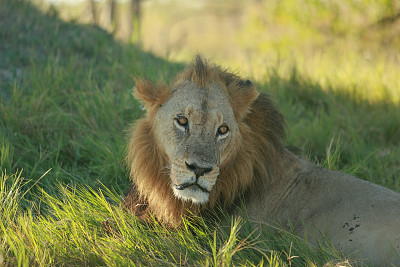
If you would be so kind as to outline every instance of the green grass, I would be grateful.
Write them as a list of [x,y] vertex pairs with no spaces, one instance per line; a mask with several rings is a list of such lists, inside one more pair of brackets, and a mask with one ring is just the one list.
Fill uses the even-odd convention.
[[[346,263],[342,255],[331,247],[328,240],[317,246],[308,245],[291,233],[273,225],[264,233],[260,233],[246,220],[230,219],[231,227],[224,228],[216,227],[211,220],[200,218],[185,222],[183,229],[172,231],[158,224],[146,225],[121,209],[121,201],[130,184],[123,160],[125,141],[125,129],[136,119],[143,115],[138,103],[132,98],[133,75],[145,75],[154,80],[169,80],[182,68],[182,64],[170,62],[142,50],[138,46],[120,43],[109,34],[95,26],[62,21],[55,10],[44,12],[28,2],[16,0],[0,1],[0,136],[0,265],[12,266],[51,265],[150,265],[221,266],[225,265],[270,266],[334,265],[339,262]],[[270,93],[288,121],[286,144],[297,146],[315,162],[329,168],[345,171],[400,192],[400,119],[399,104],[385,95],[373,101],[361,94],[363,83],[327,83],[312,75],[307,75],[297,68],[289,68],[283,72],[276,66],[270,68],[263,78],[257,80],[259,88]],[[375,85],[383,90],[383,80],[376,80]],[[390,92],[395,92],[395,84],[389,84]]]

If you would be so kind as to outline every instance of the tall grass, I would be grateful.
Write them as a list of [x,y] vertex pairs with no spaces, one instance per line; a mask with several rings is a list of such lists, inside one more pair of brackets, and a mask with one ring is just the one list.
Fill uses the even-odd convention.
[[[259,233],[249,224],[237,219],[232,220],[230,227],[221,230],[210,225],[202,218],[197,218],[194,222],[185,220],[184,228],[174,231],[168,229],[154,221],[151,225],[142,223],[135,217],[125,212],[117,204],[121,201],[118,195],[105,188],[96,190],[81,186],[74,190],[59,184],[57,188],[58,194],[51,195],[41,189],[37,196],[41,205],[46,206],[45,211],[38,206],[34,206],[26,211],[17,210],[1,212],[11,215],[1,221],[2,254],[6,264],[27,266],[36,265],[105,265],[109,266],[134,265],[182,265],[221,266],[243,265],[250,266],[260,265],[279,266],[310,263],[320,264],[326,262],[331,262],[331,257],[340,258],[340,254],[332,248],[327,248],[325,243],[318,247],[310,247],[291,233],[279,228],[278,234],[274,232]],[[10,206],[15,210],[22,196],[15,189],[21,186],[17,180],[5,192],[11,193],[13,202]]]
[[[123,266],[128,265],[274,266],[324,265],[351,264],[324,239],[317,247],[310,245],[279,225],[262,225],[265,231],[261,232],[248,221],[243,210],[243,219],[231,218],[223,212],[221,224],[206,216],[185,221],[185,227],[174,232],[157,223],[145,224],[121,208],[122,197],[130,184],[123,161],[125,141],[125,129],[144,113],[131,95],[133,75],[146,76],[153,80],[168,80],[182,68],[182,64],[170,62],[143,51],[140,47],[116,41],[113,36],[96,26],[62,21],[54,8],[45,12],[28,2],[19,0],[0,1],[0,141],[0,265],[14,266],[95,265]],[[391,93],[375,98],[362,95],[364,83],[355,78],[348,83],[342,82],[357,72],[359,57],[355,57],[354,62],[346,66],[351,70],[336,83],[324,72],[319,73],[316,67],[310,68],[308,75],[302,68],[282,65],[258,66],[258,59],[251,63],[259,88],[270,93],[286,117],[288,126],[287,144],[296,145],[315,162],[331,169],[340,169],[400,192],[400,160],[400,120],[399,105],[392,98],[392,92],[396,93],[396,82],[385,80],[385,67],[399,68],[397,64],[383,66],[382,72],[374,83],[380,91],[386,86]],[[335,68],[331,57],[326,57],[326,65]],[[243,64],[243,73],[250,73]],[[263,53],[262,44],[256,52]],[[302,57],[297,49],[296,59]],[[369,71],[377,70],[371,65]]]

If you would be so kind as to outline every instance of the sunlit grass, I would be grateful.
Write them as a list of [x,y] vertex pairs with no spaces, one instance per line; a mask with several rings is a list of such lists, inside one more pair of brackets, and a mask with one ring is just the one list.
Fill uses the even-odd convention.
[[292,51],[288,56],[271,56],[270,54],[263,56],[255,57],[248,60],[243,59],[247,64],[232,63],[236,69],[243,68],[244,72],[258,80],[263,81],[268,80],[272,69],[284,77],[290,76],[294,67],[300,76],[307,77],[314,82],[319,84],[324,91],[332,90],[341,91],[352,94],[354,98],[362,100],[367,100],[372,103],[381,102],[389,102],[398,104],[400,100],[400,82],[398,78],[400,57],[400,53],[389,60],[386,55],[368,55],[345,49],[340,51],[334,48],[326,51],[315,51],[313,55],[304,54],[299,51]]
[[[186,220],[183,228],[174,231],[159,224],[155,221],[150,224],[144,224],[121,208],[121,199],[117,194],[105,188],[95,190],[83,186],[73,189],[60,185],[56,188],[58,193],[51,195],[42,190],[36,195],[42,208],[34,205],[26,211],[19,209],[18,203],[23,197],[15,188],[22,188],[18,176],[14,176],[18,179],[7,187],[1,187],[0,195],[9,194],[13,203],[1,203],[13,209],[2,210],[1,229],[2,253],[8,264],[26,265],[105,265],[109,266],[134,265],[165,265],[238,266],[283,266],[296,264],[329,262],[330,257],[339,258],[343,257],[324,242],[319,246],[311,247],[291,233],[277,226],[271,228],[266,226],[266,232],[262,234],[248,223],[239,218],[229,219],[225,227],[215,228],[210,225],[202,218]],[[0,182],[4,183],[5,175]]]

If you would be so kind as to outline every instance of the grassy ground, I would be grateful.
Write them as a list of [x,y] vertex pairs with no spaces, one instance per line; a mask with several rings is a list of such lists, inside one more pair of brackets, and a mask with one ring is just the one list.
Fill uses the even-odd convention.
[[[123,212],[119,206],[129,183],[123,161],[125,138],[124,131],[133,120],[143,115],[138,105],[131,95],[133,75],[146,75],[153,80],[170,79],[183,65],[161,59],[134,46],[120,43],[98,27],[61,21],[53,9],[45,13],[29,3],[17,0],[0,1],[0,139],[1,167],[0,194],[0,265],[176,265],[245,265],[249,266],[316,265],[345,263],[343,257],[326,243],[311,248],[289,232],[281,231],[260,234],[246,221],[233,221],[230,229],[216,229],[199,218],[197,223],[203,227],[191,228],[191,222],[186,222],[186,227],[178,231],[170,231],[159,225],[143,225],[132,216]],[[288,125],[287,144],[300,147],[312,160],[329,168],[345,171],[400,192],[400,106],[392,98],[392,94],[399,96],[397,84],[388,84],[391,94],[372,100],[360,94],[363,83],[345,84],[325,83],[294,68],[282,73],[277,66],[269,70],[268,74],[257,81],[260,88],[271,94],[286,117]],[[384,84],[379,79],[376,86]]]

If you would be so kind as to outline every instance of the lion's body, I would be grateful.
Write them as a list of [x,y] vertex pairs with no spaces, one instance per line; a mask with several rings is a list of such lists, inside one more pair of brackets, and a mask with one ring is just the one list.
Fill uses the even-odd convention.
[[373,266],[388,266],[389,263],[400,265],[400,195],[388,189],[339,172],[327,170],[298,158],[287,151],[284,157],[285,174],[275,183],[267,185],[261,189],[262,194],[252,194],[247,196],[246,202],[246,211],[250,219],[256,222],[268,222],[275,221],[291,227],[298,234],[313,244],[327,236],[334,247],[344,252],[347,257],[369,263]]
[[135,96],[143,102],[148,115],[135,124],[128,147],[127,162],[130,168],[134,186],[125,201],[125,206],[140,217],[146,220],[151,213],[160,221],[172,227],[179,227],[184,216],[212,208],[216,203],[229,208],[237,197],[244,195],[246,208],[250,218],[256,222],[279,222],[293,227],[296,232],[313,242],[321,237],[320,232],[327,233],[333,245],[349,256],[365,258],[375,265],[391,262],[400,264],[400,239],[400,194],[342,173],[325,170],[296,157],[284,148],[281,141],[284,136],[284,119],[265,94],[259,93],[249,81],[243,81],[237,76],[227,72],[216,66],[206,64],[199,56],[194,64],[182,72],[171,86],[157,86],[142,80],[137,80]]

